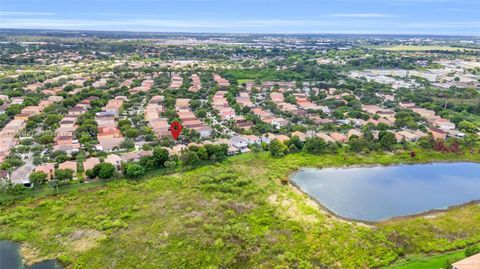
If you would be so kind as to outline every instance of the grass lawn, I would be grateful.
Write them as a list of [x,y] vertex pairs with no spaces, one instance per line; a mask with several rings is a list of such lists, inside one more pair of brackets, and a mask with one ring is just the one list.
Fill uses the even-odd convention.
[[480,241],[480,207],[476,204],[453,209],[431,218],[421,217],[402,219],[370,225],[343,221],[323,211],[305,195],[289,185],[282,185],[282,180],[301,167],[325,167],[364,164],[386,164],[441,161],[480,161],[480,155],[467,153],[460,155],[417,150],[416,160],[411,159],[408,152],[388,153],[372,153],[368,155],[340,154],[313,155],[301,153],[291,154],[281,158],[272,158],[267,152],[256,154],[252,153],[235,156],[219,164],[204,166],[167,175],[164,170],[150,173],[148,178],[135,182],[121,179],[83,188],[77,187],[62,189],[60,194],[42,193],[48,190],[42,190],[33,196],[7,202],[0,206],[0,240],[6,239],[21,242],[23,256],[29,262],[56,257],[68,268],[327,268],[358,268],[385,267],[399,259],[400,254],[415,255],[454,251]]
[[441,255],[427,256],[418,256],[410,257],[406,259],[385,268],[387,269],[447,269],[447,265],[455,261],[461,260],[461,259],[465,258],[464,250],[455,252]]
[[240,84],[249,82],[253,82],[255,80],[249,79],[238,79],[238,83]]

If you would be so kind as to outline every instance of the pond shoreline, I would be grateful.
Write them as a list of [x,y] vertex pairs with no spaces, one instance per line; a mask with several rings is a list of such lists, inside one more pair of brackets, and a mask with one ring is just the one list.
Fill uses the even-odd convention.
[[[60,262],[56,259],[40,257],[35,249],[29,246],[28,244],[12,240],[0,240],[1,245],[5,248],[6,246],[7,250],[3,254],[7,262],[6,266],[14,269],[18,268],[25,269],[33,268],[52,269],[58,269],[63,268]],[[0,260],[0,267],[2,264]],[[16,268],[10,267],[12,266]]]
[[478,161],[447,160],[445,161],[423,162],[399,163],[395,163],[383,165],[381,164],[360,164],[337,166],[313,167],[303,167],[293,172],[288,175],[288,183],[297,191],[307,196],[309,200],[313,201],[318,207],[321,210],[326,214],[341,220],[353,223],[358,223],[374,227],[379,224],[404,220],[412,219],[420,217],[434,217],[440,214],[456,209],[474,205],[480,205],[480,198],[463,203],[449,206],[445,208],[432,209],[417,213],[392,217],[375,221],[363,220],[345,217],[338,214],[324,205],[312,195],[303,190],[298,184],[293,181],[293,177],[298,173],[308,169],[340,169],[363,168],[390,167],[396,167],[416,165],[450,164],[451,163],[469,163],[480,164]]

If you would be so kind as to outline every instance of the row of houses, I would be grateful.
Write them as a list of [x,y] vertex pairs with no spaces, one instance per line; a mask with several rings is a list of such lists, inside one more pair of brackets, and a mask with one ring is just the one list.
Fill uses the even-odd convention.
[[[429,126],[427,129],[435,139],[440,139],[444,140],[447,136],[458,137],[463,134],[455,130],[455,124],[446,119],[436,115],[435,111],[423,108],[419,108],[413,103],[404,103],[400,102],[399,106],[405,109],[409,109],[426,119]],[[383,123],[389,126],[393,126],[395,122],[395,112],[391,109],[383,108],[376,105],[362,105],[362,110],[363,110],[371,115],[377,115],[381,117],[376,120],[371,117],[367,122],[360,119],[356,119],[356,124],[362,126],[368,123],[372,123],[376,125]],[[405,130],[395,133],[398,141],[404,138],[409,141],[417,141],[420,137],[428,135],[418,130],[411,132]]]
[[400,102],[399,104],[400,108],[409,109],[426,119],[427,123],[431,126],[427,129],[433,134],[434,138],[444,139],[448,136],[455,137],[460,137],[464,136],[464,134],[456,130],[456,125],[449,120],[441,117],[437,115],[435,111],[423,108],[416,107],[415,103],[408,103],[410,102],[404,103]]
[[159,115],[166,110],[163,105],[164,96],[153,96],[150,100],[146,107],[144,111],[144,116],[149,125],[157,137],[160,138],[165,137],[170,135],[169,128],[168,119]]
[[263,109],[257,107],[257,108],[252,109],[251,112],[257,116],[264,122],[270,124],[276,128],[277,129],[279,129],[284,126],[288,125],[289,121],[283,118],[277,116],[272,113],[273,112],[263,110]]
[[105,87],[107,84],[107,80],[106,78],[102,78],[92,83],[92,86],[96,88],[98,88]]
[[217,91],[212,98],[212,104],[213,108],[217,110],[222,121],[229,120],[233,120],[236,126],[243,129],[249,129],[253,126],[252,122],[246,120],[245,117],[236,114],[235,110],[229,105],[228,101],[225,97],[227,93],[226,91]]
[[182,122],[184,128],[195,130],[203,138],[207,138],[211,136],[212,130],[209,126],[202,121],[198,119],[192,111],[190,107],[190,99],[186,98],[178,98],[176,100],[175,109],[177,114]]
[[217,83],[219,87],[224,88],[229,87],[230,85],[229,81],[225,79],[219,75],[217,74],[213,74],[213,78],[216,83]]
[[135,94],[141,92],[146,92],[150,91],[153,86],[154,82],[155,81],[151,79],[147,79],[142,81],[140,86],[134,87],[128,91],[132,94]]
[[5,114],[6,110],[12,105],[19,104],[19,105],[23,104],[24,98],[22,97],[16,97],[10,98],[6,95],[0,95],[0,100],[4,101],[2,105],[0,105],[0,115]]
[[250,94],[247,92],[240,92],[238,97],[237,95],[236,99],[237,103],[243,108],[244,107],[248,107],[250,108],[252,113],[259,117],[263,122],[273,125],[275,128],[279,128],[288,124],[287,120],[276,116],[272,113],[264,110],[258,107],[254,104],[252,103]]
[[362,105],[362,110],[371,115],[371,116],[376,115],[380,116],[379,117],[378,119],[369,118],[366,123],[373,123],[375,126],[381,123],[385,124],[389,126],[393,126],[395,122],[395,112],[391,109],[383,108],[379,106],[375,105]]
[[320,106],[310,101],[306,94],[302,93],[295,93],[294,96],[295,96],[297,105],[304,110],[320,110],[326,113],[330,113],[331,112],[329,108],[325,106]]
[[202,86],[200,78],[198,74],[192,74],[191,76],[192,84],[189,88],[189,91],[192,92],[196,93],[196,92],[200,91],[200,90]]
[[95,119],[97,123],[98,129],[97,138],[99,143],[96,148],[99,150],[110,151],[116,148],[119,148],[121,143],[125,140],[119,129],[117,123],[117,119],[124,101],[129,101],[125,96],[118,96],[113,99],[108,101],[108,103],[103,107],[101,112],[96,113]]
[[180,74],[176,73],[172,73],[171,78],[171,83],[169,87],[171,89],[179,89],[183,84],[183,79]]
[[226,91],[217,91],[213,97],[212,98],[212,105],[214,109],[218,110],[221,120],[226,120],[233,119],[237,116],[234,109],[230,107],[228,102],[226,98],[225,97],[227,93]]
[[236,101],[242,108],[245,107],[253,108],[256,106],[252,103],[250,95],[248,92],[241,92],[240,91],[239,96],[236,97]]
[[250,92],[254,89],[261,91],[267,91],[271,90],[276,86],[283,88],[294,88],[295,86],[295,82],[291,81],[286,82],[266,81],[262,82],[260,85],[254,82],[250,81],[245,83],[246,89],[249,93]]
[[90,104],[91,100],[99,99],[96,97],[88,97],[80,102],[70,109],[60,122],[60,127],[55,130],[55,136],[53,150],[56,151],[62,151],[70,154],[74,152],[78,152],[80,148],[80,143],[75,138],[75,131],[79,126],[76,124],[77,118],[84,114],[91,108]]
[[287,112],[299,115],[305,115],[304,111],[299,109],[296,105],[289,103],[285,102],[285,98],[283,93],[281,92],[276,92],[276,91],[270,93],[270,97],[271,99],[279,109],[285,112]]
[[23,130],[26,126],[26,123],[30,117],[40,114],[46,107],[56,102],[62,101],[64,99],[60,96],[51,96],[46,99],[40,101],[38,105],[34,106],[28,106],[22,109],[19,114],[15,115],[14,119],[7,123],[4,127],[0,132],[0,163],[4,161],[6,157],[10,154],[12,148],[16,146],[18,142],[18,136]]

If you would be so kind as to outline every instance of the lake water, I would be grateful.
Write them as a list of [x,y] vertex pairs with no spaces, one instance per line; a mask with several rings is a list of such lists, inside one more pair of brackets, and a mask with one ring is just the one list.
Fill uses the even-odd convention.
[[370,221],[377,221],[394,217],[416,214],[435,209],[444,209],[450,206],[463,204],[471,201],[480,200],[480,163],[434,163],[428,164],[376,167],[360,168],[350,168],[302,169],[292,177],[292,181],[302,190],[314,198],[325,207],[341,217],[357,220]]
[[0,241],[0,269],[58,269],[63,268],[58,265],[55,261],[51,260],[46,261],[35,264],[28,267],[22,264],[22,259],[19,253],[19,244],[9,241]]

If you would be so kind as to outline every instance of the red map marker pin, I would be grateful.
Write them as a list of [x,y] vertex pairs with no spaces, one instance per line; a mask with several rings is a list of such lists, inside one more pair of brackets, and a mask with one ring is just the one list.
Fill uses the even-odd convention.
[[178,121],[173,121],[170,126],[170,130],[172,135],[175,140],[178,140],[179,135],[181,134],[182,126]]

